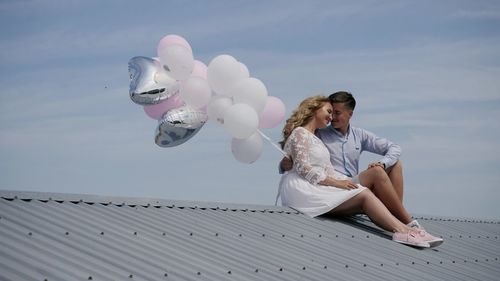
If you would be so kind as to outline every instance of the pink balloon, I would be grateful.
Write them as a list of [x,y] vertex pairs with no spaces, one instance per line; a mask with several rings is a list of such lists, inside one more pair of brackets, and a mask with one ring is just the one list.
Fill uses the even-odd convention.
[[146,114],[151,118],[157,120],[161,118],[165,112],[166,112],[171,109],[177,108],[183,105],[183,101],[181,99],[178,94],[175,95],[158,104],[152,105],[145,105],[143,108]]
[[259,116],[259,128],[272,128],[276,126],[284,119],[285,113],[285,106],[282,101],[278,98],[273,96],[267,96],[266,104],[263,110]]
[[165,48],[172,45],[177,44],[187,48],[192,54],[192,49],[190,45],[187,41],[187,40],[182,37],[178,35],[172,34],[171,34],[162,38],[159,43],[157,49],[157,54],[160,54],[160,51]]
[[207,78],[207,67],[203,62],[196,60],[195,59],[193,70],[191,76],[197,76],[202,78],[206,80]]

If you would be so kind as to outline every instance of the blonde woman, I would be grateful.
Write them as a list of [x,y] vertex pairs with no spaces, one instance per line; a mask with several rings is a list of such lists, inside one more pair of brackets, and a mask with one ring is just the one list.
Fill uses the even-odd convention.
[[350,215],[364,212],[378,226],[393,233],[392,239],[396,242],[424,248],[436,246],[442,243],[442,239],[437,238],[422,230],[410,228],[393,216],[382,202],[367,188],[355,183],[348,177],[334,170],[330,160],[329,151],[320,139],[315,134],[315,130],[327,127],[331,123],[333,108],[327,97],[323,96],[314,96],[303,100],[287,121],[283,130],[283,141],[279,143],[285,151],[293,160],[293,169],[283,175],[280,182],[279,193],[283,205],[293,208],[311,217],[329,213],[337,215]]

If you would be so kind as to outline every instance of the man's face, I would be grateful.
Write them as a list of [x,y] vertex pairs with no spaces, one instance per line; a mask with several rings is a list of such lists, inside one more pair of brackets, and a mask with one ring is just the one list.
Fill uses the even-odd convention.
[[345,107],[344,103],[334,103],[333,105],[332,103],[333,109],[333,111],[331,124],[333,128],[338,129],[346,129],[348,126],[353,113],[354,112],[346,107]]

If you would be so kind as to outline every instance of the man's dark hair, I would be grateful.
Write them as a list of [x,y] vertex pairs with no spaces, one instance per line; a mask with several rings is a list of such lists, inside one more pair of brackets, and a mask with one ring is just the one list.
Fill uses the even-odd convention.
[[330,101],[332,104],[337,103],[344,103],[346,107],[352,110],[354,110],[355,106],[356,106],[356,102],[352,94],[346,91],[339,91],[332,94],[328,97]]

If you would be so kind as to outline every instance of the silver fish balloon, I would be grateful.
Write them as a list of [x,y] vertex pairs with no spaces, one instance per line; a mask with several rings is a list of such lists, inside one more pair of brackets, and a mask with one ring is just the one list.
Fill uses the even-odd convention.
[[129,95],[133,102],[142,105],[148,105],[157,104],[171,97],[179,92],[179,83],[175,82],[167,84],[158,82],[155,79],[160,71],[164,71],[161,66],[159,61],[147,57],[137,56],[130,59],[128,63],[128,68],[130,79]]
[[159,121],[157,129],[156,128],[155,143],[161,147],[170,147],[177,146],[187,141],[197,133],[208,120],[207,114],[203,111],[191,108],[191,107],[185,105],[178,108],[167,111]]

